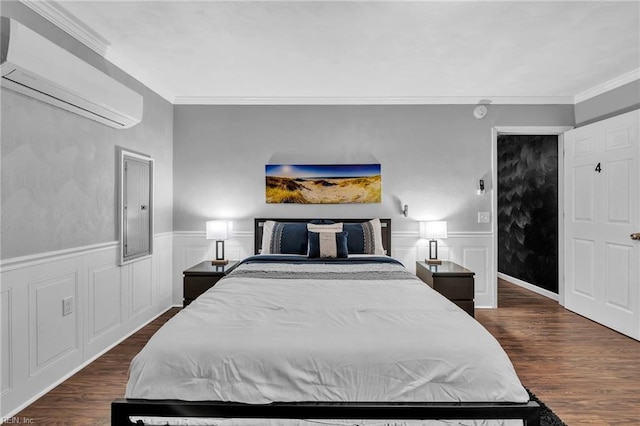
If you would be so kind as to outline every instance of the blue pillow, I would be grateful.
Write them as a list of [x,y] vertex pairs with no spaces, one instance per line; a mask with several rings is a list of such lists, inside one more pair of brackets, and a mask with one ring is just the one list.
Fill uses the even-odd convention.
[[269,253],[286,254],[299,254],[303,255],[307,254],[308,245],[307,238],[307,227],[306,223],[276,222],[273,228],[270,243]]
[[308,258],[347,258],[348,256],[347,240],[348,232],[314,232],[308,231]]
[[361,223],[343,223],[343,230],[349,232],[348,245],[349,253],[356,254],[376,254],[375,231],[371,222],[365,222]]

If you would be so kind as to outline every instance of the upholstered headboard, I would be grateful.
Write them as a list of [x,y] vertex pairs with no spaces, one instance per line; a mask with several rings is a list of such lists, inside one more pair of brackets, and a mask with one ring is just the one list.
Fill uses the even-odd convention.
[[[308,219],[300,218],[256,218],[254,221],[254,253],[259,254],[262,243],[264,223],[269,220],[280,222],[305,223],[309,223],[315,220],[319,220],[319,218],[312,218]],[[382,242],[384,248],[387,254],[391,256],[391,219],[380,219],[381,226]],[[353,223],[360,223],[368,221],[372,219],[344,219],[320,218],[323,220],[329,220],[334,222]]]

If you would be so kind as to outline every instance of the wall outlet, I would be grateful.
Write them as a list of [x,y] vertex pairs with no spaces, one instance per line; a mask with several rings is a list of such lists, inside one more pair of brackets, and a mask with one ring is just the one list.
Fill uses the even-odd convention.
[[478,212],[478,223],[490,223],[490,212]]
[[74,297],[70,296],[62,300],[63,310],[62,314],[65,316],[69,315],[74,312],[73,311],[73,298]]

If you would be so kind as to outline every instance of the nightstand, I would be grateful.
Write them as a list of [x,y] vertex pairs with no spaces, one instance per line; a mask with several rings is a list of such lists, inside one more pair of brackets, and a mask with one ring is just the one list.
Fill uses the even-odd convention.
[[474,277],[475,273],[455,263],[447,261],[443,261],[441,265],[429,265],[422,261],[416,262],[416,274],[421,280],[453,302],[468,313],[469,315],[474,316]]
[[199,296],[213,286],[223,277],[229,272],[234,269],[238,262],[232,261],[225,265],[212,265],[212,261],[208,260],[200,263],[184,271],[183,272],[183,295],[184,293],[183,308],[188,305]]

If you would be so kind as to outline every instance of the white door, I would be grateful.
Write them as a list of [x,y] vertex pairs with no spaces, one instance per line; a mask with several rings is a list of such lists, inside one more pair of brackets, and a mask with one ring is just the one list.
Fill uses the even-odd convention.
[[129,260],[150,254],[151,250],[150,244],[151,236],[151,177],[151,160],[131,157],[124,155],[123,198],[123,260]]
[[640,142],[638,137],[640,120],[640,111],[634,111],[567,132],[565,138],[565,307],[569,309],[636,339],[640,339],[640,242],[631,238],[631,234],[640,232]]

